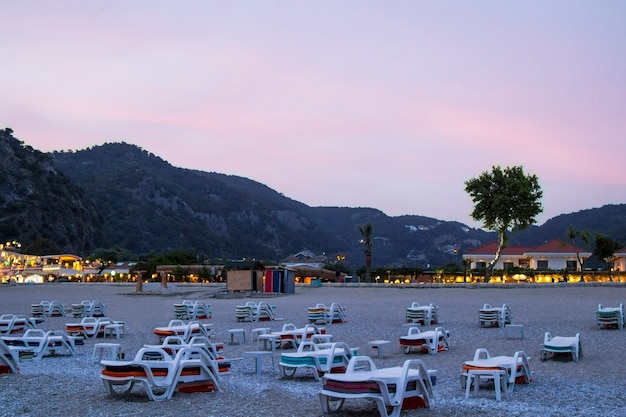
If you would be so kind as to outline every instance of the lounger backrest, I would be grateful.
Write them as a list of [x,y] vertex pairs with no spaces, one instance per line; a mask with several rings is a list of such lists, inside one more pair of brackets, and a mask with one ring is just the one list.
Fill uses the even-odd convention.
[[44,330],[40,329],[27,329],[24,334],[24,337],[45,337],[46,333]]
[[473,360],[476,361],[482,359],[488,359],[492,357],[486,348],[478,348],[475,352]]
[[416,326],[411,326],[408,328],[407,335],[408,336],[415,334],[420,334],[420,328]]
[[356,372],[363,372],[370,371],[378,369],[375,364],[369,356],[361,355],[351,357],[346,368],[346,374]]

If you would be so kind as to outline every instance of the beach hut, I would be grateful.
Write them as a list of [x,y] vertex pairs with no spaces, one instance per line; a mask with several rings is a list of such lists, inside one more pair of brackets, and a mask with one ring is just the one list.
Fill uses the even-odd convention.
[[295,293],[295,272],[288,269],[278,268],[276,269],[270,268],[265,269],[264,288],[264,292],[271,293],[284,293],[291,294]]
[[223,267],[226,272],[227,291],[263,291],[263,277],[265,273],[265,267],[260,261],[231,261]]

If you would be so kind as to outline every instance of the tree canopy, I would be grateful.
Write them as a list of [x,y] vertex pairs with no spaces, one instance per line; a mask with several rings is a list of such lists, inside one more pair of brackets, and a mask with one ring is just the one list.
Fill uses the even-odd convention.
[[606,262],[609,273],[609,277],[612,279],[611,271],[612,267],[612,263],[615,259],[615,253],[620,249],[621,245],[609,237],[604,235],[600,233],[596,233],[595,240],[595,246],[593,250],[593,255],[600,259],[604,260]]
[[471,214],[473,220],[482,221],[484,228],[498,233],[498,248],[494,258],[486,268],[490,273],[500,257],[501,251],[508,244],[507,231],[512,230],[522,230],[537,222],[535,217],[543,211],[541,200],[543,193],[537,176],[533,174],[526,174],[522,166],[515,166],[503,168],[499,166],[493,166],[491,171],[484,171],[478,177],[465,181],[465,190],[470,196],[474,204],[474,208]]

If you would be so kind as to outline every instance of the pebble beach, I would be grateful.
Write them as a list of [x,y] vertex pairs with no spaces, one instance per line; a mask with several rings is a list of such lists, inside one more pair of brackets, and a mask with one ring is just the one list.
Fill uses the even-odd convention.
[[[432,408],[403,411],[401,416],[626,416],[626,397],[623,386],[626,373],[623,355],[626,350],[626,330],[598,328],[595,315],[599,303],[613,308],[626,301],[626,287],[615,284],[507,286],[473,285],[456,287],[436,286],[409,287],[297,286],[294,294],[225,294],[222,286],[170,284],[164,289],[157,284],[148,284],[137,294],[134,284],[73,284],[0,286],[0,314],[31,314],[31,305],[46,300],[58,300],[68,307],[83,300],[103,301],[110,319],[125,321],[126,333],[118,340],[105,340],[119,342],[126,357],[131,357],[145,344],[159,343],[152,331],[174,319],[173,305],[184,300],[200,300],[211,305],[212,318],[200,321],[211,324],[214,342],[225,342],[224,357],[241,359],[245,351],[257,350],[257,343],[249,341],[252,328],[268,327],[278,331],[286,322],[301,327],[307,324],[307,307],[337,302],[346,310],[348,322],[326,325],[326,331],[337,341],[359,348],[359,355],[370,355],[378,367],[399,366],[407,359],[422,359],[428,369],[437,370]],[[322,384],[304,371],[291,379],[282,379],[278,367],[281,349],[274,354],[275,369],[269,360],[263,362],[263,372],[257,376],[252,358],[233,361],[230,375],[221,376],[219,392],[199,393],[175,393],[169,401],[151,402],[139,385],[128,395],[109,396],[100,379],[100,365],[92,360],[93,346],[103,339],[90,338],[76,348],[76,356],[58,355],[20,362],[20,374],[0,374],[0,416],[220,416],[323,416],[318,395]],[[492,389],[483,389],[467,398],[460,384],[461,364],[472,358],[476,348],[486,348],[494,355],[511,355],[522,350],[530,357],[534,379],[530,384],[516,385],[512,393],[498,403]],[[404,331],[405,309],[414,302],[439,306],[439,326],[450,332],[450,350],[430,355],[418,352],[403,353],[397,341]],[[540,354],[545,332],[560,336],[580,335],[584,355],[577,364],[567,356],[541,361]],[[497,307],[508,303],[512,313],[512,323],[524,325],[524,338],[519,334],[506,334],[502,328],[482,328],[478,321],[478,310],[485,302]],[[234,308],[247,301],[263,301],[275,306],[277,321],[259,323],[237,322]],[[339,416],[379,416],[375,405],[370,401],[348,400]],[[64,329],[66,323],[81,321],[68,316],[46,318],[38,327],[48,330]],[[367,343],[376,338],[393,342],[384,351],[384,358],[379,359]],[[228,344],[228,331],[232,328],[244,328],[247,342],[241,344]],[[422,329],[435,329],[433,324]]]

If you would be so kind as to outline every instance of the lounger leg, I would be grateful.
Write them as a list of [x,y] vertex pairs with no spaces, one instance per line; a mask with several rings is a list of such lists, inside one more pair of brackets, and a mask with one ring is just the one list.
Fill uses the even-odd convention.
[[296,367],[292,367],[280,366],[282,378],[292,378],[295,374],[297,369]]
[[339,412],[343,407],[345,400],[344,398],[332,397],[319,393],[322,410],[323,414],[330,414]]
[[165,400],[170,399],[173,393],[176,384],[174,383],[164,389],[164,391],[162,387],[152,387],[148,380],[143,381],[148,397],[154,401],[161,401]]
[[[117,395],[130,393],[134,385],[134,381],[125,381],[120,383],[116,383],[113,381],[102,379],[103,383],[108,394],[114,396],[112,395]],[[123,388],[121,390],[114,388],[117,387]]]
[[[380,417],[399,417],[401,413],[402,409],[402,404],[394,406],[388,406],[382,398],[373,398],[377,406],[379,413]],[[391,413],[388,412],[389,408],[391,408]]]
[[498,402],[501,401],[501,377],[499,376],[495,376],[494,374],[494,387],[495,391],[496,399]]

